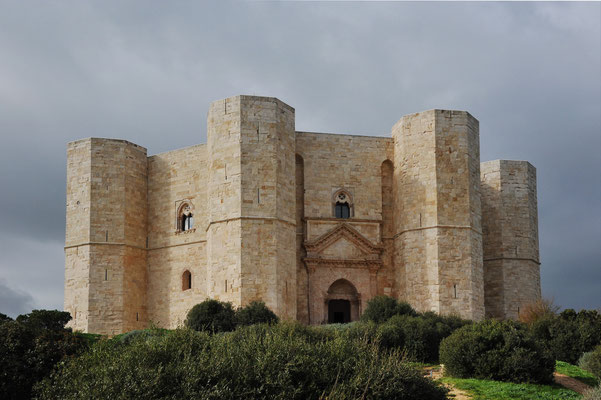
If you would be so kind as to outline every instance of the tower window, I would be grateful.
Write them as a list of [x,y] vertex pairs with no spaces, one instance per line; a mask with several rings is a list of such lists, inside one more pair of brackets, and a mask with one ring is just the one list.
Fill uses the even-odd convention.
[[182,216],[182,223],[181,230],[183,231],[187,231],[193,228],[193,216],[190,212],[190,214]]
[[339,190],[341,191],[336,192],[333,199],[333,213],[335,218],[348,219],[353,215],[353,206],[351,198],[349,194],[345,191]]
[[350,217],[350,208],[348,204],[347,203],[343,203],[337,202],[335,206],[335,217],[337,218],[341,218],[346,219]]
[[192,288],[192,276],[190,271],[189,270],[185,270],[182,276],[182,290],[184,291]]
[[194,229],[194,223],[193,208],[190,202],[185,201],[180,204],[177,210],[177,231],[180,232],[190,231]]

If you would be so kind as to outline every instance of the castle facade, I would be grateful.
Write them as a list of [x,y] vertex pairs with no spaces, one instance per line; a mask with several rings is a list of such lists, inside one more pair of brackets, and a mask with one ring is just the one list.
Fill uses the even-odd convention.
[[524,161],[479,161],[479,122],[465,111],[432,110],[405,116],[393,126],[390,138],[302,132],[295,131],[295,109],[272,97],[237,96],[212,103],[208,115],[207,143],[148,157],[145,148],[123,140],[90,138],[68,143],[65,293],[65,308],[72,316],[71,327],[86,332],[114,334],[155,325],[172,328],[182,323],[190,307],[210,297],[239,306],[260,299],[281,317],[310,324],[357,320],[369,299],[377,295],[387,295],[409,302],[416,310],[452,314],[476,320],[486,317],[517,318],[520,307],[541,297],[535,167]]

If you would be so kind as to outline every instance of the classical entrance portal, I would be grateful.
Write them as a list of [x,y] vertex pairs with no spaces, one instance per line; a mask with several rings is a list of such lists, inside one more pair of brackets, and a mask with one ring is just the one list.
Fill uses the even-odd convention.
[[332,284],[327,292],[326,301],[327,323],[346,323],[357,320],[359,316],[359,297],[356,289],[353,284],[345,279],[339,279]]

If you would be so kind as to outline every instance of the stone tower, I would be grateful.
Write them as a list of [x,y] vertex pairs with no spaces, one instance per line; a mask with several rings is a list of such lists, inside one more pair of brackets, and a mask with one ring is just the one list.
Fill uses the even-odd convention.
[[460,111],[431,110],[403,117],[392,129],[394,144],[394,181],[396,226],[395,241],[395,265],[400,296],[421,311],[434,311],[444,314],[455,313],[464,317],[478,320],[484,316],[484,304],[480,188],[479,123],[469,113]]
[[247,96],[238,96],[215,102],[211,105],[208,118],[209,186],[208,198],[209,218],[207,239],[208,249],[208,296],[240,304],[247,304],[254,300],[262,300],[281,317],[296,319],[296,217],[295,174],[295,120],[293,108],[274,98]]
[[496,160],[487,162],[481,164],[483,224],[485,303],[487,317],[508,318],[517,318],[521,307],[541,297],[536,183],[536,170],[530,163],[523,161]]
[[91,138],[69,143],[67,153],[67,219],[66,234],[65,309],[73,315],[73,329],[89,332],[102,332],[113,334],[144,327],[147,321],[146,304],[146,267],[147,163],[146,148],[121,140]]

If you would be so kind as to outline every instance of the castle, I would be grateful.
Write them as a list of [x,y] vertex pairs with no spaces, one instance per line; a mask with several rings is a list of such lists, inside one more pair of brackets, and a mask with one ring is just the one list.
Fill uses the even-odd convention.
[[208,113],[207,143],[148,157],[145,148],[123,140],[90,138],[68,143],[65,267],[65,308],[72,316],[71,327],[86,332],[113,334],[146,327],[150,322],[169,329],[182,323],[190,307],[210,297],[239,306],[260,299],[281,317],[313,324],[356,320],[372,296],[387,295],[409,302],[416,310],[452,314],[476,320],[486,317],[517,318],[521,306],[540,298],[540,274],[535,167],[524,161],[479,161],[479,122],[465,111],[432,110],[405,116],[393,126],[391,138],[317,133],[295,131],[295,110],[274,97],[238,96],[213,102]]

